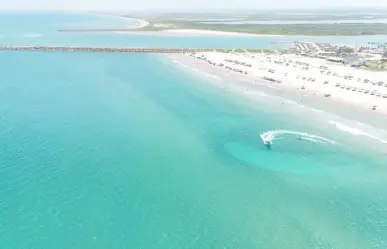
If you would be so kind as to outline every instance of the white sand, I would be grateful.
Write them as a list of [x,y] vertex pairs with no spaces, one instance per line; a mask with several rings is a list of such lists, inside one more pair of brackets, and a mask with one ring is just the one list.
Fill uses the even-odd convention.
[[157,27],[170,27],[170,25],[164,24],[155,24],[152,26]]
[[[299,93],[314,96],[328,100],[334,101],[341,104],[348,105],[378,113],[387,114],[387,98],[381,97],[387,94],[387,73],[383,72],[370,72],[345,66],[338,64],[329,63],[325,60],[291,55],[245,54],[237,54],[214,52],[194,53],[191,57],[196,59],[200,63],[218,69],[226,74],[237,74],[249,80],[253,83],[260,84],[264,83],[268,86],[290,91],[295,91]],[[281,81],[281,83],[261,79],[264,77],[268,77],[275,80]],[[227,62],[226,60],[236,60],[240,63]],[[383,80],[383,85],[372,84]],[[305,65],[300,65],[300,63],[309,63],[308,70]],[[353,79],[345,79],[344,76],[353,76]],[[364,79],[369,79],[370,83],[364,83]],[[241,74],[232,70],[242,70]],[[240,65],[243,62],[252,66]],[[321,69],[320,66],[326,67],[329,69]],[[313,81],[307,79],[309,78],[316,79]],[[340,88],[335,85],[340,83]],[[375,105],[377,110],[372,110]],[[221,62],[224,66],[218,66]],[[325,94],[331,95],[325,98]],[[330,76],[326,73],[331,71]],[[370,93],[363,93],[368,90]],[[329,84],[324,84],[327,80]],[[357,91],[362,88],[362,92]],[[375,91],[374,95],[370,94]],[[355,92],[352,88],[356,88]]]
[[213,35],[232,36],[244,36],[263,37],[281,37],[284,35],[277,35],[251,34],[247,33],[231,32],[218,31],[208,30],[188,29],[173,29],[169,30],[165,30],[161,32],[172,33],[179,33],[191,35]]
[[141,19],[126,17],[121,17],[122,19],[127,20],[134,21],[136,23],[134,28],[132,29],[137,29],[142,28],[149,25],[149,22],[145,20]]
[[149,22],[145,20],[139,19],[129,18],[132,20],[136,22],[136,26],[135,29],[137,29],[145,27],[149,25]]
[[[134,28],[135,29],[137,29],[142,28],[149,25],[149,22],[145,20],[136,18],[126,17],[113,15],[115,18],[116,17],[126,20],[129,20],[137,22]],[[90,15],[101,16],[112,16],[112,15],[106,14],[93,13],[89,13]]]

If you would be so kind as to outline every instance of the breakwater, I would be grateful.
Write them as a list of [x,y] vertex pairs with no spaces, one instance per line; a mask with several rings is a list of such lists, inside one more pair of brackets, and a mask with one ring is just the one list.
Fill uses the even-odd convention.
[[216,49],[196,48],[144,48],[112,47],[85,47],[63,46],[0,46],[0,51],[32,51],[55,52],[109,52],[114,53],[112,52],[121,53],[185,53],[206,52],[213,51]]
[[130,32],[137,31],[134,29],[127,29],[129,28],[123,29],[119,29],[108,28],[104,29],[59,29],[58,32]]

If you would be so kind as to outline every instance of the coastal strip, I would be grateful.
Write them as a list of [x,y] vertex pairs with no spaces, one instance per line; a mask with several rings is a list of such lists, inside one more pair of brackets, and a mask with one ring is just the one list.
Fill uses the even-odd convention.
[[198,48],[144,48],[112,47],[86,47],[64,46],[0,46],[0,51],[31,51],[54,52],[99,52],[122,53],[169,53],[167,54],[176,53],[188,53],[209,52],[214,51],[214,49]]
[[138,29],[142,27],[137,27],[133,28],[125,28],[117,29],[113,28],[95,29],[59,29],[58,32],[121,32],[136,31],[134,30]]
[[[167,34],[174,35],[172,34],[191,35],[196,35],[217,36],[219,35],[224,36],[236,36],[259,37],[283,37],[287,35],[273,34],[266,34],[250,33],[230,31],[205,30],[193,29],[166,29],[164,30],[155,30],[155,32],[162,32],[163,34]],[[100,29],[96,28],[90,29],[60,29],[56,31],[66,33],[83,33],[106,32],[117,32],[122,33],[145,32],[152,32],[152,30],[145,30],[150,23],[145,23],[139,22],[135,28],[123,28],[119,29],[115,28],[104,28]],[[306,37],[308,36],[303,36]]]
[[[234,76],[245,82],[249,82],[252,87],[256,84],[294,93],[298,94],[302,102],[303,96],[309,96],[347,106],[351,106],[353,111],[360,109],[387,116],[387,81],[386,83],[387,72],[378,72],[368,71],[363,69],[342,64],[323,59],[289,53],[253,53],[247,52],[243,53],[207,52],[202,53],[194,53],[176,56],[172,56],[171,59],[194,68],[203,68],[204,72],[210,72],[220,77],[230,78],[230,76]],[[244,90],[249,91],[248,87]]]

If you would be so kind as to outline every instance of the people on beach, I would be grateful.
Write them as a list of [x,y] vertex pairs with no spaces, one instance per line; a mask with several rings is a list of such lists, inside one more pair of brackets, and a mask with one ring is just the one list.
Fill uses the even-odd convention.
[[331,101],[336,101],[336,103],[341,103],[354,105],[360,108],[370,109],[377,113],[383,112],[387,115],[387,83],[385,83],[387,76],[387,72],[370,72],[350,67],[337,63],[328,62],[323,59],[303,56],[289,53],[285,54],[273,53],[275,54],[263,53],[230,53],[226,51],[221,52],[204,52],[192,53],[194,58],[213,67],[217,68],[233,75],[239,75],[248,79],[255,83],[266,84],[271,87],[280,88],[284,90],[292,90],[306,95],[315,96],[322,96]]

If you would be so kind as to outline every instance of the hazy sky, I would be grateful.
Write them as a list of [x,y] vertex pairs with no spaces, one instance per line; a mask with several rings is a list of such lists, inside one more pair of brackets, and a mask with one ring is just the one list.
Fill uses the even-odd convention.
[[290,0],[205,0],[0,0],[0,9],[11,9],[15,10],[19,9],[28,10],[116,10],[116,11],[148,9],[160,10],[171,9],[215,9],[219,6],[224,9],[234,8],[245,9],[254,8],[256,9],[261,8],[266,9],[277,8],[318,8],[325,7],[329,8],[334,7],[387,7],[387,0]]

